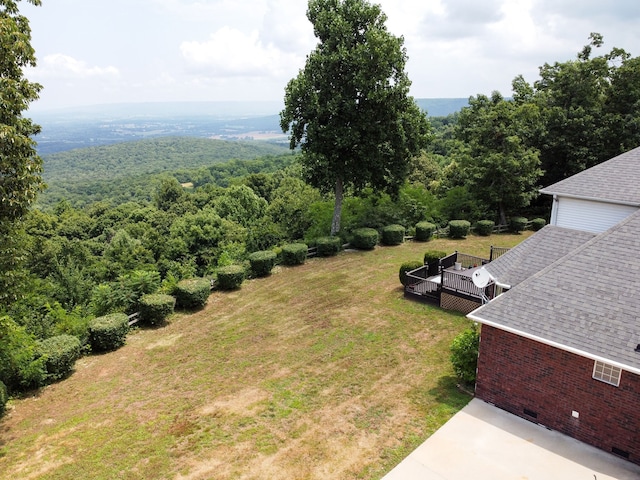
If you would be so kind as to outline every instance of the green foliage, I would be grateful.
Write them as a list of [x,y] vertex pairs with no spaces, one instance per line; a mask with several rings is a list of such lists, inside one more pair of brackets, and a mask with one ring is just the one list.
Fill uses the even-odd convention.
[[450,348],[450,358],[456,375],[466,384],[473,385],[476,379],[476,374],[479,344],[479,333],[475,325],[471,328],[466,330],[454,338]]
[[162,325],[165,321],[174,311],[176,300],[174,296],[163,294],[147,294],[142,296],[139,303],[140,309],[140,319],[145,324],[153,326]]
[[423,222],[418,222],[415,226],[415,241],[429,241],[432,237],[437,228],[435,224],[425,221],[421,221]]
[[543,218],[536,218],[532,220],[531,221],[531,228],[533,231],[537,231],[542,229],[546,224],[546,220]]
[[234,290],[240,288],[245,278],[245,268],[241,265],[228,265],[217,270],[217,288],[221,290]]
[[0,379],[10,391],[17,391],[42,386],[46,375],[45,360],[37,354],[37,344],[35,339],[25,331],[24,327],[18,326],[9,316],[0,316]]
[[399,245],[404,242],[405,231],[406,231],[404,226],[395,224],[387,226],[382,229],[381,240],[383,245],[392,246]]
[[123,313],[115,313],[99,317],[90,321],[89,326],[89,340],[93,351],[110,351],[118,349],[125,344],[127,334],[129,330],[128,319],[127,315]]
[[81,345],[80,341],[77,337],[69,335],[58,335],[38,342],[38,350],[41,356],[45,359],[46,381],[55,381],[67,377],[71,372],[74,366],[75,362],[81,355]]
[[400,282],[403,286],[407,286],[407,280],[406,273],[416,269],[423,266],[423,263],[419,261],[408,261],[403,263],[400,267],[399,272],[399,278]]
[[333,256],[337,255],[340,251],[342,247],[342,239],[338,236],[324,236],[316,239],[317,254],[321,257],[326,257]]
[[106,284],[102,284],[95,287],[92,293],[91,302],[91,310],[95,315],[100,316],[116,312],[122,312],[133,313],[139,309],[139,301],[142,296],[146,294],[154,293],[160,288],[161,282],[159,273],[155,271],[136,270],[124,275],[120,276],[117,281]]
[[256,277],[264,277],[268,276],[275,265],[277,258],[277,253],[270,250],[258,251],[249,255],[250,269]]
[[334,191],[336,203],[330,234],[340,231],[341,204],[344,188],[353,187],[357,192],[366,186],[397,192],[408,174],[411,156],[418,154],[428,141],[429,126],[424,115],[409,94],[410,82],[405,72],[406,56],[402,38],[391,35],[385,27],[386,18],[379,6],[363,1],[310,0],[307,15],[320,42],[308,56],[305,67],[285,88],[285,108],[280,114],[282,131],[290,132],[291,148],[301,145],[305,178],[313,185],[326,192]]
[[1,380],[0,382],[0,417],[2,417],[6,409],[6,403],[7,405],[9,399],[7,387],[5,385]]
[[469,233],[471,225],[469,221],[465,220],[451,220],[449,223],[449,234],[451,238],[457,239],[461,239],[466,237]]
[[494,225],[495,227],[495,222],[491,220],[479,220],[475,225],[475,231],[477,235],[484,236],[490,236],[493,231]]
[[211,292],[211,283],[208,279],[195,277],[197,278],[185,279],[178,282],[173,293],[176,298],[176,307],[186,309],[202,308],[206,303]]
[[301,243],[295,243],[282,246],[282,265],[293,266],[300,265],[305,263],[308,253],[308,245]]
[[444,257],[447,256],[447,253],[443,251],[434,250],[430,250],[425,252],[424,257],[424,265],[428,265],[439,260]]
[[526,230],[528,220],[526,219],[528,218],[520,217],[512,217],[509,221],[509,225],[511,232],[515,233],[519,233],[525,230]]
[[355,248],[359,249],[368,250],[374,249],[378,242],[378,231],[372,228],[365,227],[354,230],[352,233],[351,245]]

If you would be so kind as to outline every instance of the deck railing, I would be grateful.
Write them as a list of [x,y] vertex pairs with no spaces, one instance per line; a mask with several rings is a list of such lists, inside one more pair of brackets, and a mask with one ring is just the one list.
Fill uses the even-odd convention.
[[510,248],[504,247],[499,247],[491,246],[490,255],[490,261],[496,260],[498,258],[510,250]]
[[442,276],[442,289],[445,290],[452,291],[473,297],[482,301],[487,298],[490,299],[494,297],[494,282],[489,283],[486,287],[482,288],[477,287],[473,282],[470,276],[454,271],[443,271]]

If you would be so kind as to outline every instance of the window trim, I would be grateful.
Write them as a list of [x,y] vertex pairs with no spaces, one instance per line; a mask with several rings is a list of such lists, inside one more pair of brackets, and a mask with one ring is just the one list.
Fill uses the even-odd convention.
[[596,360],[594,363],[592,378],[605,383],[613,386],[618,387],[620,383],[622,369],[613,365],[600,361]]

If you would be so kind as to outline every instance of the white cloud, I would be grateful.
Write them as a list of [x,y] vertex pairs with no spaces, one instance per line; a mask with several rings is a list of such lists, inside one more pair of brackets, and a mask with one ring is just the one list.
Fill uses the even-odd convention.
[[85,62],[60,53],[46,55],[40,62],[36,71],[38,76],[44,77],[65,78],[73,78],[118,77],[120,72],[116,67],[112,66],[101,67],[99,66],[90,66]]

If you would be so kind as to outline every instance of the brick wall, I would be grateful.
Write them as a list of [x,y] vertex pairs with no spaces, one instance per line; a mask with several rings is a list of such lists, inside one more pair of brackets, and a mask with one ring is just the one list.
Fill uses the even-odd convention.
[[[595,361],[491,327],[482,325],[476,386],[476,396],[514,414],[576,438],[606,451],[621,454],[628,453],[628,460],[640,465],[640,376],[623,371],[619,388],[591,378]],[[579,419],[572,416],[573,410],[579,413]]]

